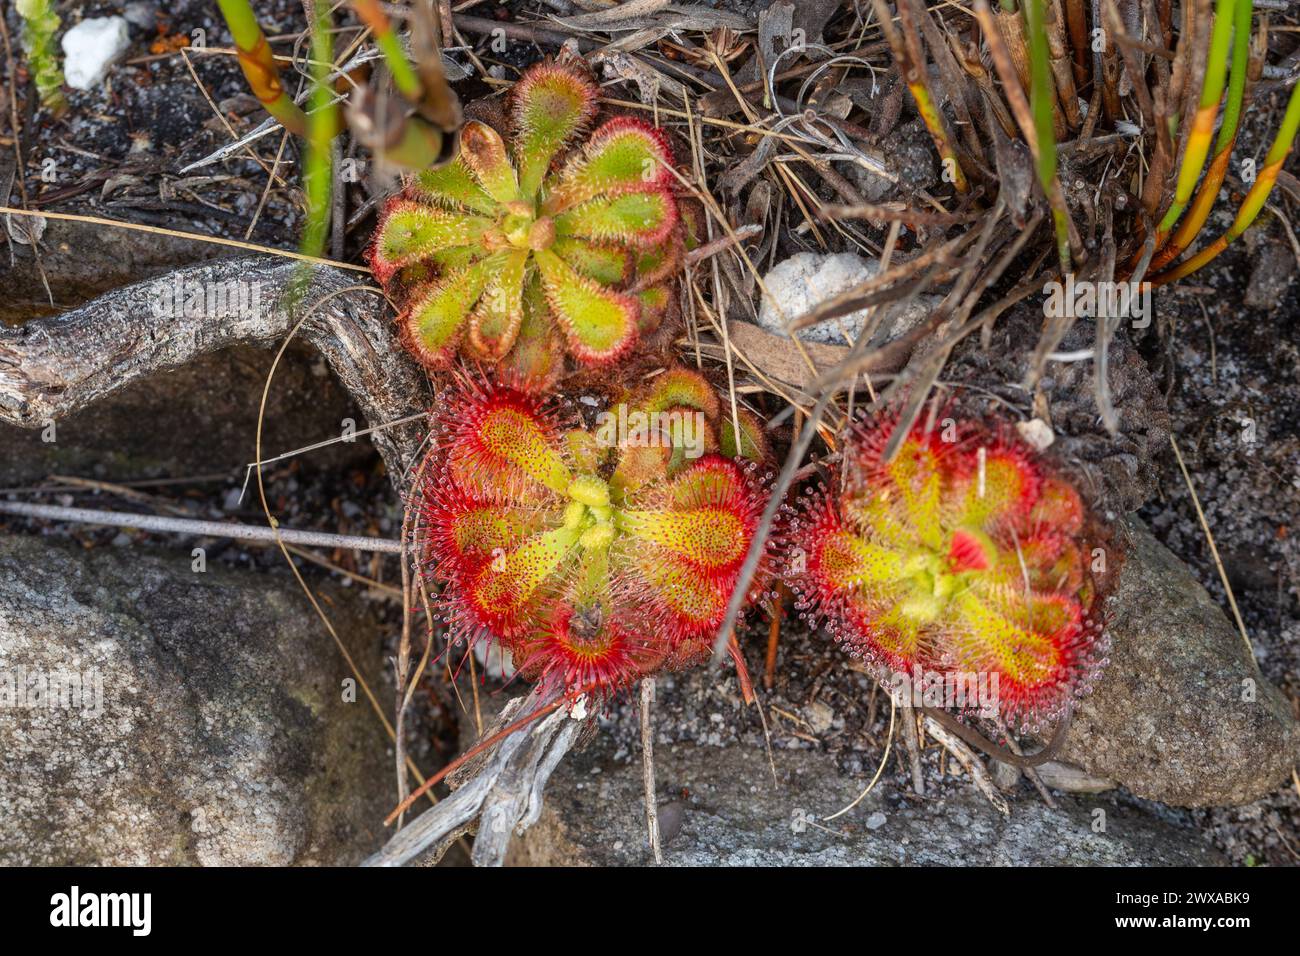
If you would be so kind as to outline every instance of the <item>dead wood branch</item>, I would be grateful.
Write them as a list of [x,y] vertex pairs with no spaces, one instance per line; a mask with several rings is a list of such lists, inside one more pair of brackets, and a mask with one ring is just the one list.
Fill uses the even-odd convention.
[[[39,429],[155,372],[184,365],[200,356],[239,344],[269,345],[282,339],[307,315],[298,336],[320,351],[371,425],[383,425],[428,406],[428,392],[422,375],[397,344],[378,292],[360,287],[358,277],[326,266],[309,269],[269,257],[226,259],[181,269],[162,277],[115,290],[60,315],[34,319],[15,327],[0,327],[0,422]],[[400,493],[425,428],[417,421],[371,433]]]
[[[383,848],[364,862],[368,866],[402,866],[428,851],[432,863],[453,843],[479,820],[471,858],[477,866],[499,866],[504,863],[511,836],[528,828],[540,817],[543,790],[556,766],[577,740],[579,734],[591,720],[579,718],[567,708],[561,708],[503,738],[476,769],[472,763],[464,769],[472,774],[448,797],[396,833]],[[541,693],[536,690],[525,698],[517,698],[506,706],[495,725],[486,732],[489,737],[510,723],[519,712],[530,713],[542,705]]]

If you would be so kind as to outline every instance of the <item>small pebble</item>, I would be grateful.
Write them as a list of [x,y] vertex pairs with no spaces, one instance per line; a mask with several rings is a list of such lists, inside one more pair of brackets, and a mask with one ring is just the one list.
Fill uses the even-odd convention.
[[1055,438],[1053,430],[1046,422],[1039,418],[1035,418],[1028,421],[1018,422],[1016,428],[1020,435],[1030,446],[1039,451],[1044,450],[1054,442]]
[[658,817],[661,845],[667,845],[680,833],[685,812],[685,804],[679,800],[673,800],[658,807]]
[[821,735],[831,729],[835,716],[835,711],[831,706],[820,700],[814,700],[804,708],[804,716],[815,735]]
[[[758,323],[762,328],[779,335],[787,336],[786,323],[801,317],[824,302],[869,280],[879,272],[879,263],[850,252],[827,255],[811,252],[801,252],[778,263],[763,277],[769,294],[761,298]],[[802,340],[837,345],[850,345],[861,332],[868,317],[868,310],[860,310],[843,317],[826,320],[798,332]],[[931,308],[940,301],[938,296],[921,295],[895,318],[889,332],[890,338],[900,335],[927,316]]]

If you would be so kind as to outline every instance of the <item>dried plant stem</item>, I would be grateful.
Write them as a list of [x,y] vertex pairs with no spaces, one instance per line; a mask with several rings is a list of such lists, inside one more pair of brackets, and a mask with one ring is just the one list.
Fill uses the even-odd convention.
[[[1146,52],[1141,44],[1128,34],[1116,0],[1105,0],[1104,14],[1108,35],[1120,51],[1145,128],[1154,130],[1156,141],[1154,150],[1149,157],[1145,180],[1141,189],[1142,207],[1153,219],[1163,203],[1169,172],[1173,168],[1175,149],[1171,132],[1171,124],[1167,122],[1168,104],[1177,100],[1170,92],[1177,80],[1171,80],[1171,84],[1158,91],[1158,102],[1147,85],[1143,57]],[[1175,66],[1181,68],[1187,57],[1183,55]]]
[[1170,443],[1192,500],[1199,522],[1208,542],[1215,565],[1229,602],[1234,618],[1247,651],[1248,657],[1255,671],[1259,674],[1259,665],[1243,619],[1240,613],[1234,594],[1215,541],[1200,503],[1199,498],[1175,437],[1171,432]]
[[[416,510],[409,499],[404,506],[401,536],[400,566],[402,602],[402,627],[396,662],[395,685],[396,712],[394,717],[395,737],[395,754],[398,800],[403,801],[409,792],[409,788],[405,766],[406,749],[405,740],[405,720],[408,704],[424,666],[424,659],[413,677],[410,670],[410,659],[413,605],[411,583],[411,557],[408,544],[411,540],[413,518]],[[420,489],[430,456],[425,456],[420,461],[412,482],[412,488]],[[432,635],[430,632],[426,645],[426,657],[432,645]],[[400,817],[397,826],[403,825]]]
[[1197,271],[1215,258],[1251,225],[1265,204],[1276,182],[1279,171],[1292,149],[1297,132],[1300,127],[1300,83],[1293,89],[1278,132],[1253,185],[1242,202],[1235,219],[1229,230],[1190,259],[1174,268],[1156,276],[1150,281],[1157,286],[1180,279]]
[[1020,79],[1020,72],[1003,32],[999,25],[1004,12],[1000,12],[996,21],[987,0],[975,0],[973,7],[975,15],[988,46],[995,69],[1003,85],[1003,92],[1027,145],[1035,159],[1038,154],[1038,141],[1029,102],[1025,94],[1028,82]]
[[1010,815],[1010,807],[1005,797],[999,793],[982,761],[962,740],[949,732],[943,725],[927,714],[926,721],[926,729],[970,774],[975,785],[997,810],[1005,815]]
[[774,587],[774,596],[770,603],[769,612],[770,616],[768,640],[766,649],[763,685],[765,690],[770,692],[774,688],[781,627],[784,616],[784,602],[788,591],[779,580]]
[[1178,221],[1191,198],[1208,154],[1226,78],[1229,47],[1233,32],[1232,12],[1235,0],[1217,0],[1209,46],[1209,52],[1199,101],[1193,118],[1180,165],[1174,199],[1157,228],[1156,244],[1159,249],[1173,227]]
[[997,30],[1023,89],[1028,89],[1030,85],[1030,68],[1024,22],[1017,4],[1003,2],[995,13]]
[[640,730],[642,746],[643,768],[643,784],[648,841],[652,851],[654,860],[657,865],[663,862],[661,849],[653,750],[652,706],[655,698],[655,681],[653,677],[648,677],[641,680],[640,699]]
[[8,215],[31,216],[96,225],[101,225],[225,246],[320,265],[360,272],[369,272],[369,266],[349,263],[222,237],[205,235],[143,224],[90,216],[42,210],[38,211],[0,206],[0,214]]
[[238,61],[250,88],[266,110],[289,131],[297,135],[305,135],[308,128],[307,115],[295,103],[284,87],[270,47],[248,0],[218,0],[219,7],[231,31],[238,53]]
[[1044,17],[1044,0],[1026,0],[1024,7],[1031,65],[1030,104],[1038,141],[1036,167],[1040,184],[1051,205],[1058,257],[1063,275],[1072,271],[1069,220],[1058,178],[1058,160],[1054,121],[1054,104],[1056,99]]
[[1086,0],[1064,0],[1064,14],[1075,66],[1075,79],[1078,84],[1086,83],[1088,76],[1089,53],[1091,45],[1089,37]]
[[1074,69],[1067,40],[1065,19],[1060,0],[1051,0],[1046,12],[1049,18],[1047,40],[1050,52],[1050,62],[1060,105],[1069,130],[1076,130],[1083,124],[1074,77]]
[[872,4],[898,68],[915,100],[918,111],[932,138],[945,168],[945,178],[950,178],[958,192],[969,192],[969,183],[957,157],[946,122],[926,83],[926,72],[916,25],[906,2],[899,3],[897,8],[904,38],[895,27],[884,0],[872,0]]
[[[962,67],[976,83],[986,103],[1005,136],[1010,139],[1016,138],[1016,125],[1003,99],[998,95],[992,77],[981,61],[977,42],[965,46],[953,36],[950,41],[954,49],[954,53]],[[994,135],[990,128],[989,135]]]
[[891,751],[895,725],[897,707],[894,696],[890,694],[890,702],[891,706],[889,727],[887,732],[884,752],[875,774],[864,790],[849,804],[838,811],[823,818],[823,822],[830,822],[854,809],[870,792],[879,780],[887,765]]
[[900,702],[902,735],[908,757],[913,792],[919,796],[925,795],[925,787],[917,723],[917,712],[910,702],[905,700]]
[[[1121,68],[1119,53],[1108,26],[1105,35],[1106,41],[1102,46],[1102,50],[1093,52],[1093,73],[1094,83],[1100,88],[1103,111],[1107,122],[1112,124],[1124,116],[1118,90]],[[1108,4],[1110,0],[1091,0],[1092,22],[1096,28],[1106,21],[1102,10],[1103,4]]]
[[65,522],[90,524],[196,536],[256,541],[276,541],[278,535],[280,540],[298,545],[400,554],[402,542],[393,540],[240,524],[103,510],[11,502],[0,502],[0,513]]
[[[969,162],[974,164],[982,149],[967,98],[967,87],[960,67],[949,46],[948,35],[940,28],[933,15],[922,0],[898,0],[908,9],[912,22],[918,24],[931,58],[938,68],[940,81],[947,89],[958,132],[965,147]],[[972,172],[978,177],[980,171],[977,165],[972,165]]]
[[385,825],[392,825],[418,799],[448,776],[476,757],[498,744],[509,739],[517,732],[575,700],[594,688],[589,685],[573,695],[565,695],[543,704],[535,691],[533,696],[539,703],[523,717],[512,722],[472,747],[425,781],[393,810],[385,820]]
[[1225,178],[1239,127],[1242,106],[1247,86],[1251,36],[1250,31],[1253,12],[1253,0],[1235,0],[1233,23],[1231,66],[1228,82],[1228,94],[1213,157],[1187,215],[1152,261],[1151,268],[1157,271],[1174,260],[1194,241],[1206,222]]

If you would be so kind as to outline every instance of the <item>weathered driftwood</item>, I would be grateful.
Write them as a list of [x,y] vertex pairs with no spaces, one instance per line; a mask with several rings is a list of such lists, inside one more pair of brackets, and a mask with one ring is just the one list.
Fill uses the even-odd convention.
[[982,760],[968,745],[931,716],[927,715],[925,719],[926,732],[937,740],[948,752],[952,754],[970,775],[976,787],[999,812],[1009,816],[1010,807],[1005,797],[999,792]]
[[[403,828],[379,851],[364,862],[365,866],[401,866],[423,855],[434,863],[448,847],[478,821],[478,828],[472,851],[472,862],[479,866],[499,866],[504,863],[511,837],[535,823],[541,814],[543,792],[552,772],[591,720],[573,714],[565,706],[509,735],[480,759],[457,775],[464,778],[453,793]],[[545,705],[537,689],[527,697],[510,701],[487,735],[491,735],[519,717]]]
[[[0,327],[0,422],[40,429],[136,380],[236,344],[277,345],[304,316],[308,316],[296,336],[320,351],[372,426],[395,421],[427,407],[429,396],[423,375],[399,347],[377,290],[366,291],[366,277],[327,267],[305,266],[266,256],[217,260],[109,292],[61,315],[33,319],[17,327]],[[426,429],[419,421],[371,433],[400,493]],[[204,305],[188,307],[185,300],[201,292]]]

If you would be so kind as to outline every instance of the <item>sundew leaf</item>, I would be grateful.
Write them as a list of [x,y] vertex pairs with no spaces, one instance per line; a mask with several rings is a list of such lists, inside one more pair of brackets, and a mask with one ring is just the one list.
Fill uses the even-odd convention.
[[671,194],[665,191],[645,191],[595,199],[574,208],[558,216],[555,221],[557,235],[563,237],[577,237],[595,240],[611,240],[631,245],[648,246],[662,241],[677,221],[676,206]]
[[500,258],[494,256],[479,261],[448,275],[435,283],[419,298],[412,302],[402,317],[403,340],[424,365],[434,368],[444,368],[449,362],[466,317],[477,302],[491,277],[501,266]]
[[546,63],[528,70],[511,91],[511,111],[517,134],[515,149],[520,175],[520,190],[525,200],[535,198],[555,157],[590,121],[595,111],[599,92],[589,78],[572,68]]
[[613,291],[578,273],[551,250],[541,250],[535,254],[550,311],[565,333],[570,345],[570,350],[587,362],[611,361],[622,355],[632,344],[636,336],[638,307],[634,299]]
[[392,204],[388,209],[377,244],[376,253],[385,263],[400,267],[428,258],[452,248],[471,247],[481,243],[484,232],[493,225],[488,219],[440,208],[417,202],[403,200]]
[[440,205],[453,207],[462,206],[476,212],[492,215],[498,210],[498,203],[484,191],[460,157],[442,166],[422,171],[416,178],[414,190],[417,195]]
[[607,122],[595,131],[583,148],[582,153],[565,167],[547,203],[548,210],[561,211],[597,197],[633,191],[665,191],[671,187],[673,156],[663,136],[655,129],[631,117],[620,117]]
[[515,170],[509,159],[504,141],[496,131],[481,122],[471,121],[466,123],[461,132],[461,159],[485,193],[498,203],[508,203],[520,200],[520,192]]
[[618,285],[628,277],[630,257],[627,251],[612,243],[602,243],[569,237],[557,239],[551,247],[554,252],[580,273],[606,285]]
[[500,360],[513,345],[523,320],[523,291],[528,254],[527,250],[513,250],[505,254],[503,265],[489,283],[470,321],[469,332],[470,345],[482,357],[491,361]]

